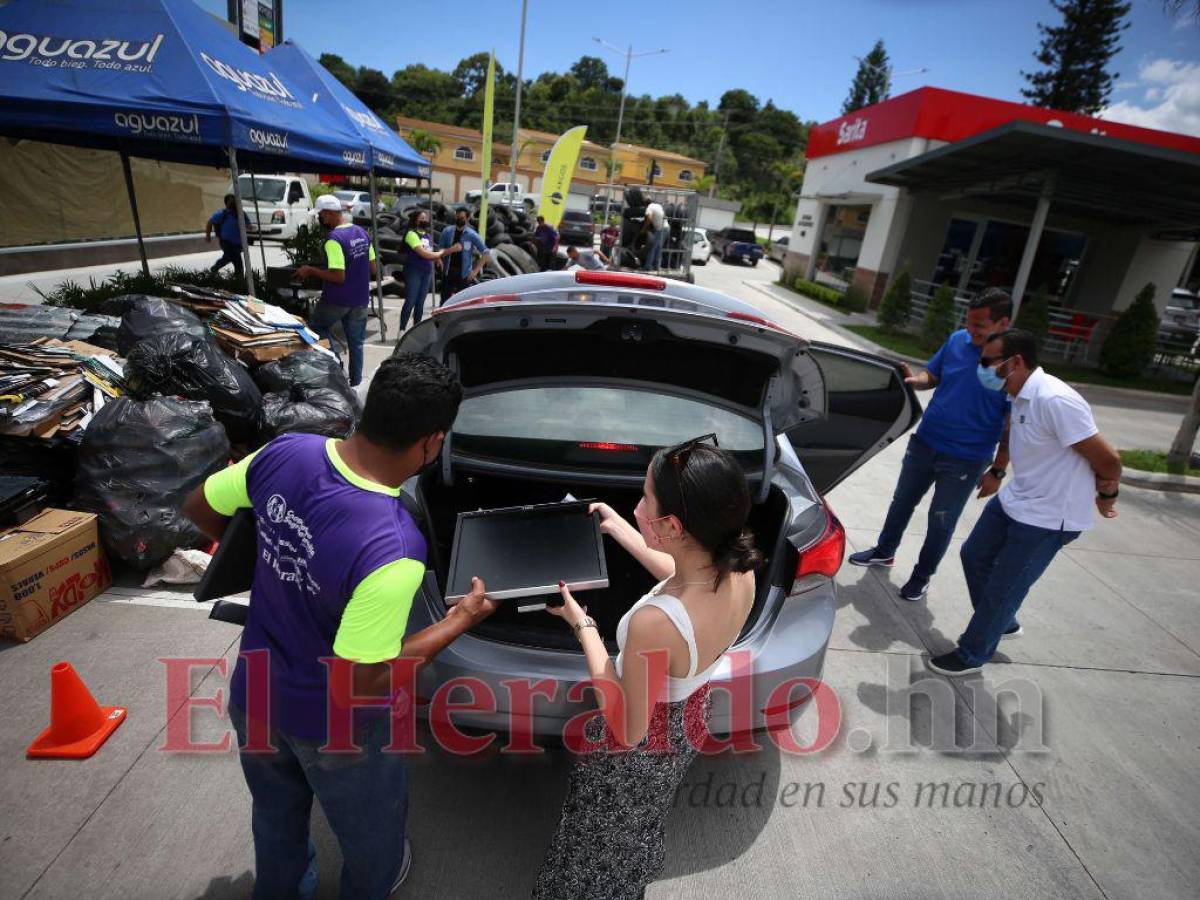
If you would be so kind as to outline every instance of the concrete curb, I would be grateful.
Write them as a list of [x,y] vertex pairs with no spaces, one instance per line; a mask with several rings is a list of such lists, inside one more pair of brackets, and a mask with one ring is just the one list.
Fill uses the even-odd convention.
[[1121,483],[1131,486],[1163,492],[1179,492],[1200,494],[1200,477],[1148,472],[1136,469],[1124,468],[1120,479]]

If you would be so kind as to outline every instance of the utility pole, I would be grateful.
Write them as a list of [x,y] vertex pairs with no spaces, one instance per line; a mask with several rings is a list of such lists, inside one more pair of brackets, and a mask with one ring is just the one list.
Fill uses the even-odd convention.
[[528,0],[522,0],[521,20],[517,77],[512,143],[510,148],[511,162],[511,172],[509,189],[506,193],[506,201],[511,208],[513,202],[513,187],[516,183],[519,139],[519,128],[523,82],[523,63],[525,40],[527,5]]
[[715,192],[718,182],[719,168],[728,126],[730,110],[726,110],[716,157],[714,162],[713,177],[713,181],[709,188],[708,197],[715,197]]
[[[613,52],[625,55],[625,65],[618,119],[615,138],[610,154],[610,169],[613,173],[611,177],[615,178],[615,156],[620,139],[623,121],[623,115],[628,88],[629,73],[632,58],[667,53],[668,49],[660,49],[634,54],[632,44],[624,51],[610,44],[598,37],[593,37],[593,40]],[[607,191],[606,196],[604,214],[604,223],[607,228],[611,198],[611,191]]]

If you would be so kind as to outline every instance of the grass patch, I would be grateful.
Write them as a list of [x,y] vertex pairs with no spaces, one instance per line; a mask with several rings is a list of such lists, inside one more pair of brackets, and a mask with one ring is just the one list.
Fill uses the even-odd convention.
[[877,325],[860,325],[853,324],[844,326],[848,330],[895,353],[920,359],[927,359],[929,355],[923,346],[920,338],[906,332],[890,332]]
[[[1166,452],[1150,450],[1127,450],[1123,449],[1118,451],[1123,465],[1130,468],[1148,472],[1163,473],[1168,473]],[[1200,468],[1189,466],[1186,470],[1186,475],[1200,477]]]

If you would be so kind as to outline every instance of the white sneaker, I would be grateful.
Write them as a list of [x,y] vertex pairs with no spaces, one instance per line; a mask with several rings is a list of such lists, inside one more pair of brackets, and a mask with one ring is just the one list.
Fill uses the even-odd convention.
[[1016,628],[1010,631],[1004,632],[1001,637],[1001,640],[1018,638],[1024,635],[1023,625],[1022,627],[1019,623]]
[[412,854],[411,845],[409,840],[406,836],[404,843],[404,853],[399,872],[396,879],[389,892],[389,895],[395,892],[401,887],[408,876],[411,869],[412,861]]

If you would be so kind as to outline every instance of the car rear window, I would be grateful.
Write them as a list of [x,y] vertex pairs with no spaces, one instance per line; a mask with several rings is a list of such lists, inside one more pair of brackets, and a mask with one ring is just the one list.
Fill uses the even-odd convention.
[[748,230],[742,229],[732,229],[727,232],[728,239],[734,241],[753,243],[756,241],[754,233]]
[[572,211],[564,212],[563,221],[587,224],[591,222],[591,214],[584,212]]
[[657,392],[605,386],[547,386],[515,389],[464,399],[454,425],[453,447],[457,451],[512,460],[592,467],[644,467],[656,450],[708,433],[717,433],[720,446],[749,462],[760,460],[764,445],[762,426],[753,419],[698,400]]

